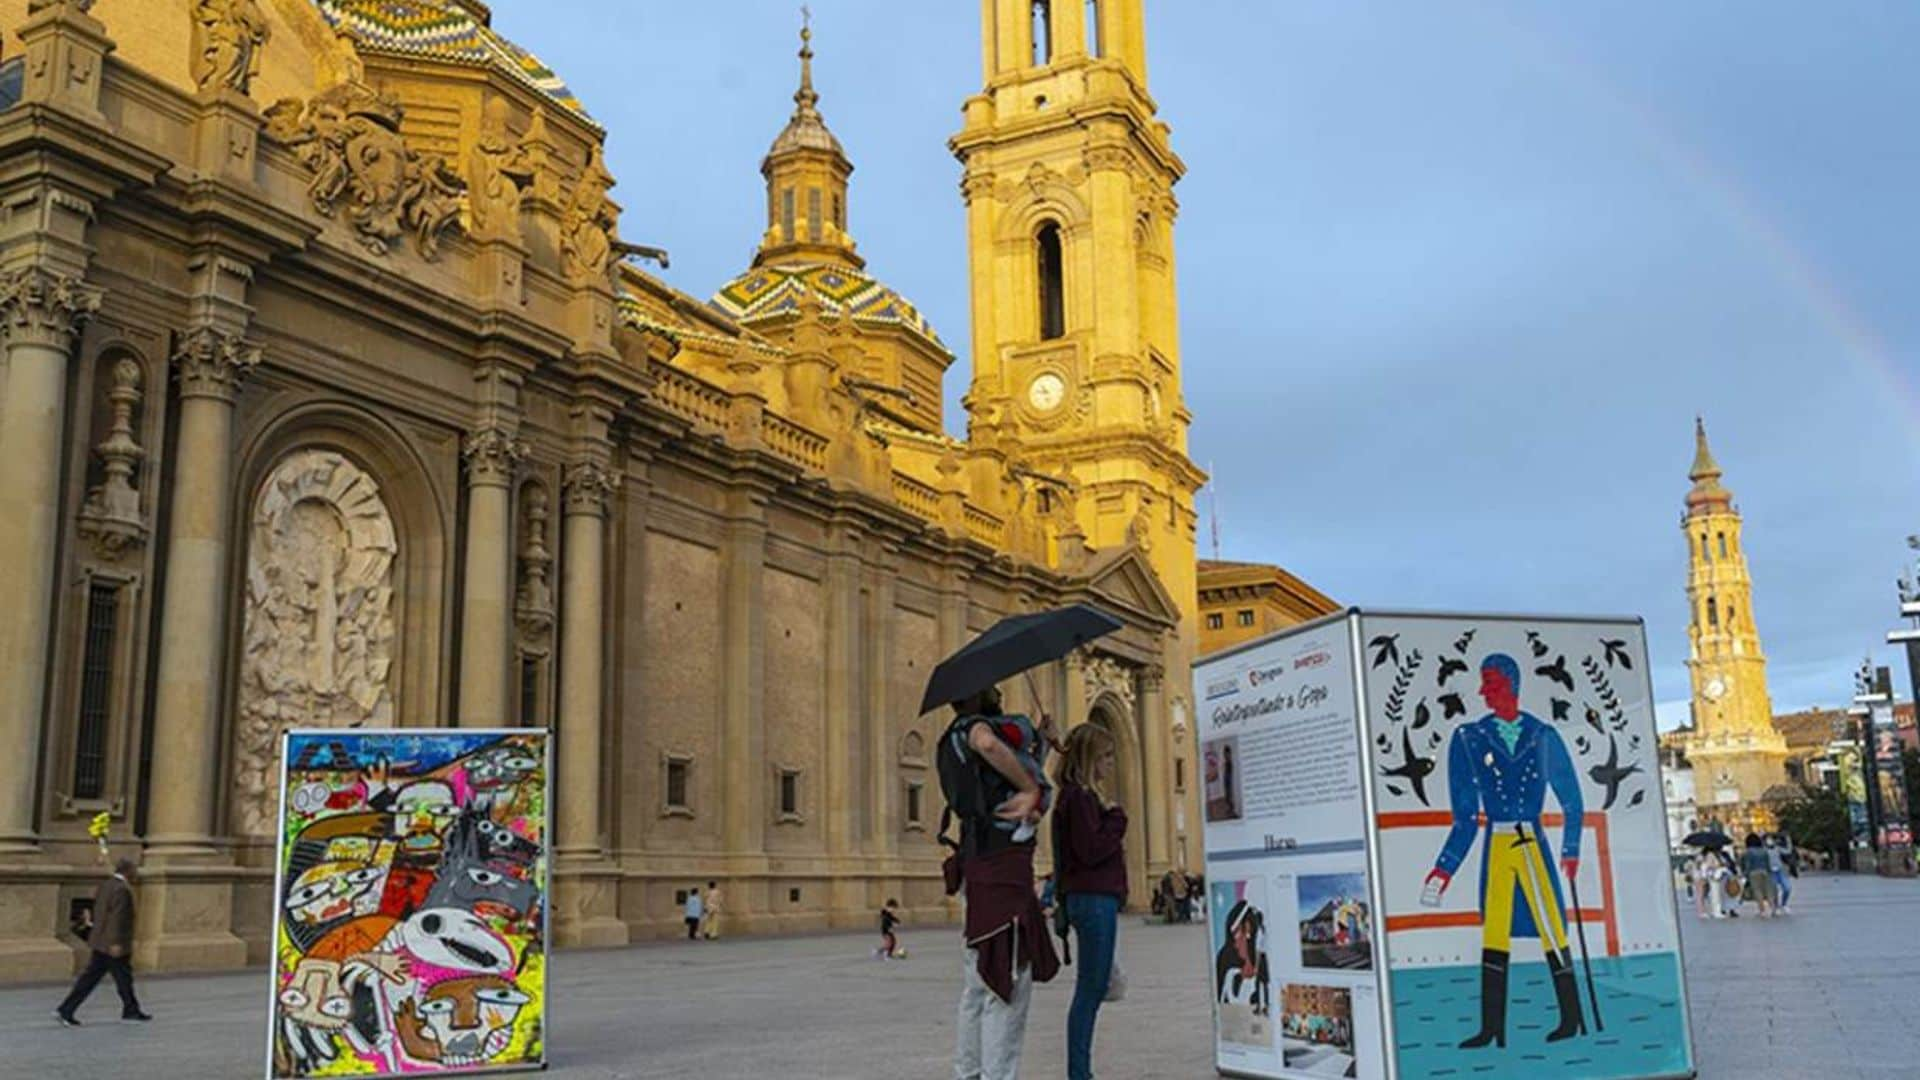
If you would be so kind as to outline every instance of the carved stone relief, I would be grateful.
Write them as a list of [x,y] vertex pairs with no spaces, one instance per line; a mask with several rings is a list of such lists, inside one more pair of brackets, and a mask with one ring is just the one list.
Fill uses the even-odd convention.
[[408,144],[400,133],[402,108],[394,98],[358,81],[332,85],[304,104],[298,98],[283,98],[266,111],[266,134],[294,151],[313,175],[308,191],[314,209],[326,218],[341,213],[371,254],[386,256],[403,235],[410,235],[419,254],[428,261],[437,258],[442,236],[459,225],[466,185],[440,155],[421,153]]
[[1110,693],[1131,709],[1135,703],[1136,693],[1132,668],[1112,657],[1104,655],[1095,655],[1088,658],[1084,666],[1086,697],[1089,702],[1095,701],[1104,693]]
[[517,241],[520,237],[520,207],[522,192],[533,184],[534,174],[525,145],[515,145],[507,125],[508,104],[504,98],[494,97],[485,106],[480,134],[468,156],[469,232],[477,239],[508,239]]
[[397,543],[391,514],[373,478],[337,452],[312,449],[292,452],[273,469],[256,500],[249,522],[238,719],[235,732],[233,826],[242,836],[272,833],[280,734],[289,727],[380,727],[393,725],[394,571]]
[[616,224],[615,208],[607,196],[616,181],[605,166],[600,146],[596,144],[568,202],[563,219],[562,252],[563,269],[570,283],[583,284],[606,275],[610,269]]

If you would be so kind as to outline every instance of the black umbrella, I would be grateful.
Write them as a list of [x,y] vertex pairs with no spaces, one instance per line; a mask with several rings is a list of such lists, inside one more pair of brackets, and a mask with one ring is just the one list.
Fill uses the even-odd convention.
[[943,661],[932,671],[922,702],[921,713],[961,700],[1035,667],[1058,660],[1076,648],[1121,628],[1121,621],[1089,605],[1078,604],[1056,609],[1004,618]]
[[1688,835],[1682,842],[1687,845],[1713,850],[1726,846],[1731,843],[1731,839],[1726,834],[1710,830],[1701,830]]

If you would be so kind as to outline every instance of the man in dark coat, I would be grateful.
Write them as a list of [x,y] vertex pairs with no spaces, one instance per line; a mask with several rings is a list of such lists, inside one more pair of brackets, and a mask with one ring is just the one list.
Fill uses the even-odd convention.
[[88,943],[91,951],[88,964],[69,994],[56,1009],[55,1015],[63,1025],[71,1027],[80,1025],[74,1014],[104,976],[111,974],[122,1003],[124,1021],[148,1021],[152,1017],[141,1009],[134,992],[130,960],[134,931],[135,908],[132,885],[137,876],[137,864],[132,858],[122,857],[116,861],[114,874],[100,885],[96,892]]

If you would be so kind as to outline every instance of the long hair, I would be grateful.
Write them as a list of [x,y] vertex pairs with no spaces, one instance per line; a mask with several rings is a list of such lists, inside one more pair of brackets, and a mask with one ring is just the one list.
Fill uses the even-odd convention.
[[1057,775],[1061,784],[1079,786],[1094,793],[1103,805],[1111,804],[1111,798],[1105,784],[1097,780],[1097,763],[1101,755],[1109,750],[1117,750],[1117,741],[1110,731],[1098,724],[1082,723],[1071,731],[1066,738]]

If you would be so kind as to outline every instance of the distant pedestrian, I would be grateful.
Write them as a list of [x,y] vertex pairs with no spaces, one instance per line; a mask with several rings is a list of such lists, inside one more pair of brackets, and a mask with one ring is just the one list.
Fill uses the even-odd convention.
[[1718,896],[1714,870],[1715,860],[1707,853],[1698,853],[1689,862],[1690,891],[1693,895],[1698,917],[1702,919],[1722,917],[1718,911]]
[[702,936],[707,940],[716,940],[719,935],[719,920],[721,913],[721,890],[715,881],[708,881],[703,903],[704,910],[701,927]]
[[122,1004],[122,1020],[144,1022],[153,1019],[140,1006],[135,995],[130,959],[135,925],[135,904],[132,886],[137,877],[137,864],[133,858],[123,857],[116,861],[113,875],[99,886],[95,894],[91,926],[87,941],[90,949],[89,961],[68,995],[55,1010],[56,1018],[67,1027],[80,1026],[75,1013],[105,975],[111,975]]
[[1780,914],[1790,914],[1788,903],[1792,890],[1789,878],[1787,858],[1782,843],[1783,837],[1777,834],[1770,834],[1765,838],[1764,843],[1768,859],[1769,871],[1774,883],[1775,891],[1775,913]]
[[1055,856],[1060,866],[1059,886],[1079,948],[1078,970],[1067,1025],[1067,1080],[1091,1080],[1093,1035],[1099,1009],[1109,993],[1115,970],[1118,914],[1128,895],[1128,879],[1125,861],[1126,812],[1107,795],[1114,770],[1117,744],[1107,728],[1085,723],[1069,733],[1059,772],[1061,792],[1054,818]]
[[1171,876],[1169,884],[1168,922],[1185,922],[1189,920],[1188,902],[1190,895],[1190,886],[1186,875],[1177,873]]
[[700,928],[704,917],[704,905],[699,888],[696,886],[689,890],[684,906],[684,920],[687,927],[688,940],[698,940]]
[[1748,897],[1756,903],[1761,917],[1766,918],[1772,916],[1775,893],[1775,885],[1771,869],[1769,853],[1758,835],[1749,833],[1745,840],[1742,867],[1746,874],[1746,890]]
[[905,958],[905,950],[900,947],[897,929],[903,921],[899,914],[897,899],[889,898],[881,910],[879,917],[881,944],[875,951],[875,959],[883,960],[901,958]]

